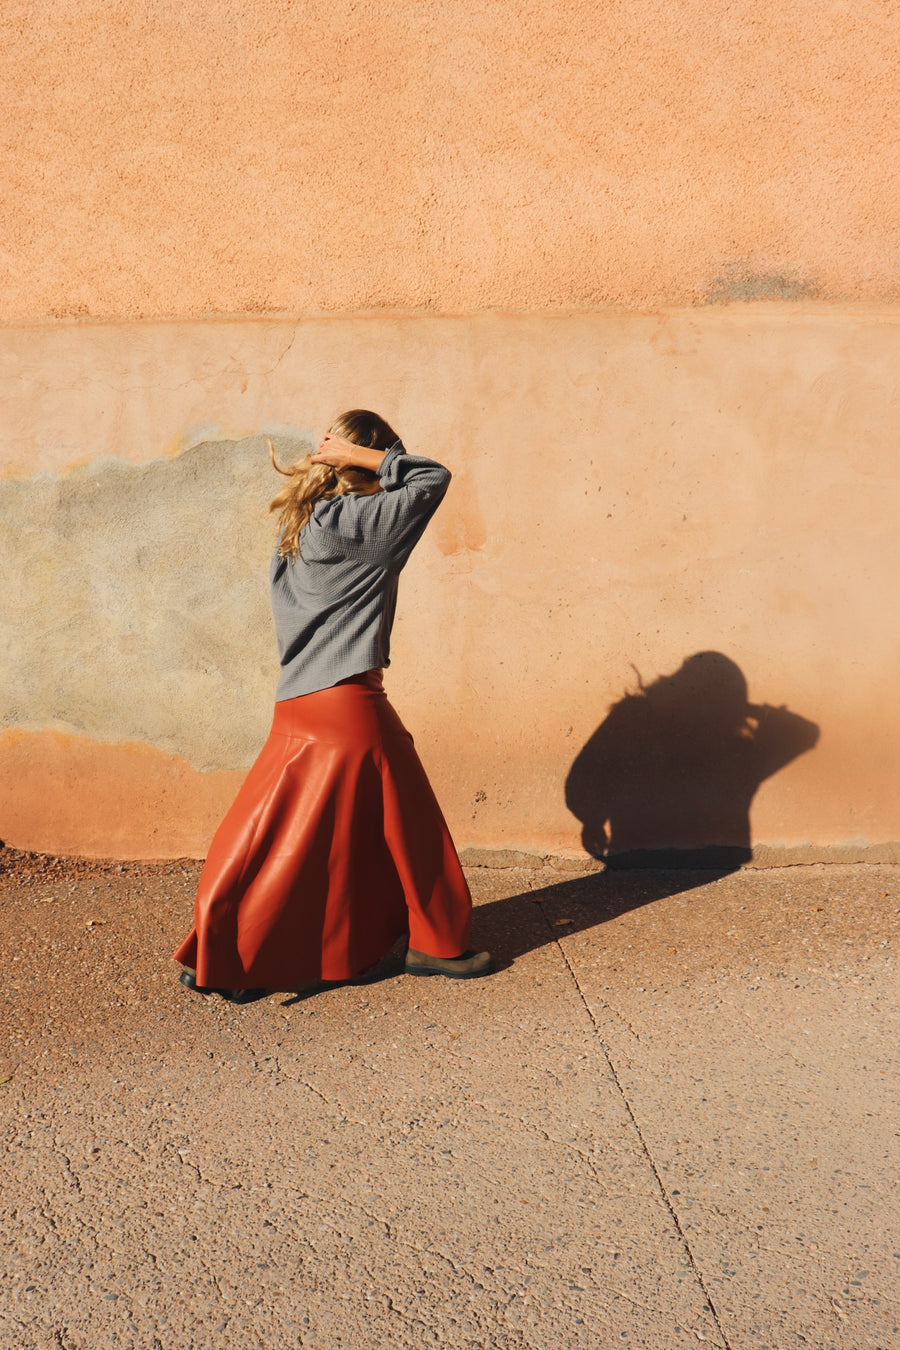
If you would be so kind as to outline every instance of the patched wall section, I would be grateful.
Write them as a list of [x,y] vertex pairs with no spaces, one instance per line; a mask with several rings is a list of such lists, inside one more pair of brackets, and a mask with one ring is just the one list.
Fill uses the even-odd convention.
[[[0,582],[5,598],[0,627],[0,680],[5,691],[4,724],[10,727],[57,727],[99,741],[138,741],[181,756],[199,771],[249,765],[270,724],[276,653],[265,577],[275,531],[263,505],[278,487],[262,437],[244,441],[202,444],[177,458],[135,467],[107,459],[64,474],[0,481]],[[276,448],[285,463],[309,451],[310,446],[282,439]]]

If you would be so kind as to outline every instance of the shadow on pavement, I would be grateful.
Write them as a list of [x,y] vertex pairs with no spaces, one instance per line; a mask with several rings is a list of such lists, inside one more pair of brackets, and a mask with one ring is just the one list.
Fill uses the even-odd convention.
[[636,870],[628,873],[606,871],[559,881],[479,906],[475,911],[476,943],[492,950],[496,970],[502,970],[518,958],[557,939],[591,928],[659,900],[705,886],[734,869],[681,871]]

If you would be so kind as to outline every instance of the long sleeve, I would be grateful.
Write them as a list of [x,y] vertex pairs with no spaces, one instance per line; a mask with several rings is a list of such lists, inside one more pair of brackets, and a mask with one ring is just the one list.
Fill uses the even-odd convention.
[[446,493],[451,477],[449,470],[435,461],[406,453],[401,442],[397,442],[386,454],[378,470],[382,491],[370,496],[346,495],[320,505],[314,516],[314,530],[331,539],[339,550],[373,566],[400,570]]

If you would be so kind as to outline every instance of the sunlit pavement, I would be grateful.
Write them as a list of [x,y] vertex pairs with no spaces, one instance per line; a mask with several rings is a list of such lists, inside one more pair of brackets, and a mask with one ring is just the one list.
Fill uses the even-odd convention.
[[217,1350],[425,1346],[546,1350],[627,1345],[672,1350],[704,1343],[744,1350],[890,1350],[900,1334],[900,1207],[898,1203],[897,962],[900,868],[815,866],[733,873],[563,873],[551,869],[472,869],[477,941],[497,956],[496,974],[470,982],[405,977],[396,952],[369,983],[237,1007],[181,989],[169,954],[188,926],[198,865],[55,863],[7,853],[0,894],[7,959],[3,989],[0,1346],[14,1350]]

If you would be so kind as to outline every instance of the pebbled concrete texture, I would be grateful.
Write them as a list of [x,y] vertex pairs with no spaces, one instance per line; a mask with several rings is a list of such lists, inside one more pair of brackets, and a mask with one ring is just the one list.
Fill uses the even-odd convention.
[[252,1350],[262,1347],[491,1347],[536,1350],[623,1345],[669,1350],[706,1343],[736,1350],[888,1350],[900,1331],[896,1108],[898,867],[817,866],[742,873],[559,873],[550,868],[472,869],[477,937],[498,955],[497,974],[470,984],[406,978],[394,953],[368,984],[271,997],[242,1009],[180,989],[168,954],[188,922],[197,864],[107,864],[47,858],[0,852],[0,917],[9,954],[3,988],[0,1343],[13,1349]]

